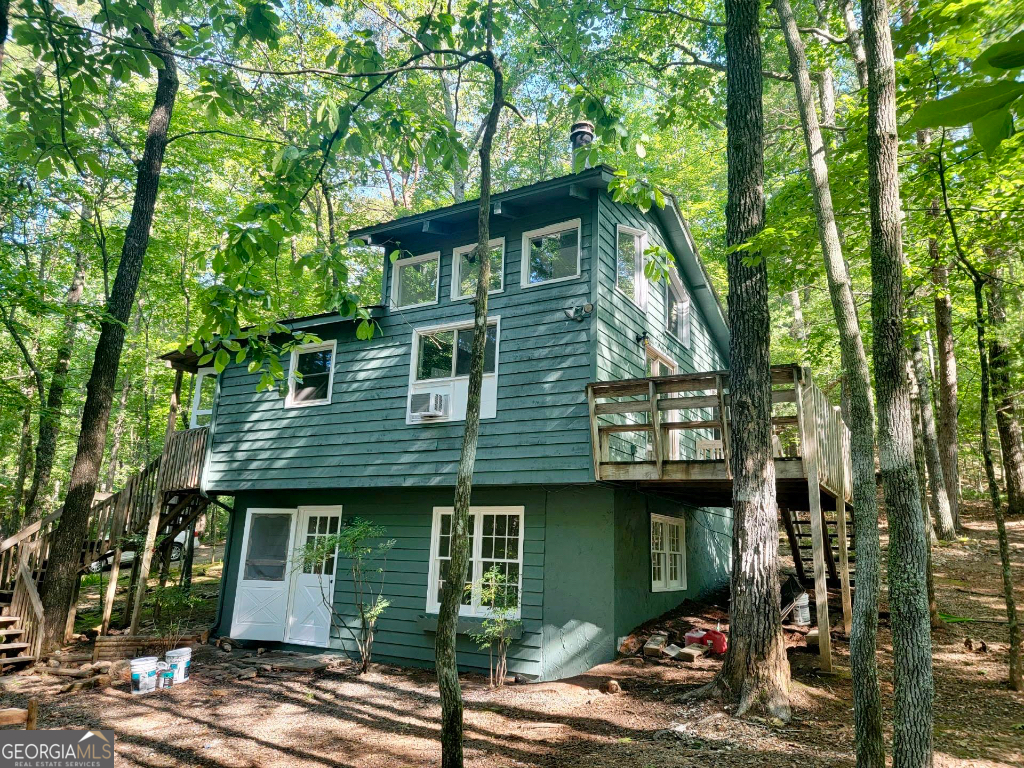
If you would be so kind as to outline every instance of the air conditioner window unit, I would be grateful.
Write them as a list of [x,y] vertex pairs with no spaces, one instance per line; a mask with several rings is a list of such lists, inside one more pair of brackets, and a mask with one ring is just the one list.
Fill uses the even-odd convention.
[[448,415],[448,396],[438,392],[424,392],[412,394],[410,400],[410,414],[422,418],[433,418],[444,417]]

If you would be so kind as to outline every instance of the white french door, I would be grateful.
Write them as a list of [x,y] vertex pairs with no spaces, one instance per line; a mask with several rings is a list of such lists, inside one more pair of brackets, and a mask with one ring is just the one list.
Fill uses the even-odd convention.
[[285,630],[289,601],[289,590],[291,579],[291,544],[297,509],[249,509],[246,518],[230,636],[240,639],[271,641],[284,641]]
[[[302,565],[301,554],[295,556],[296,565],[292,572],[286,636],[287,642],[320,647],[328,647],[331,623],[329,603],[333,604],[337,553],[336,547],[334,554],[321,564]],[[298,520],[295,537],[295,548],[301,553],[302,548],[319,540],[336,535],[340,529],[342,510],[341,506],[309,506],[298,508]]]

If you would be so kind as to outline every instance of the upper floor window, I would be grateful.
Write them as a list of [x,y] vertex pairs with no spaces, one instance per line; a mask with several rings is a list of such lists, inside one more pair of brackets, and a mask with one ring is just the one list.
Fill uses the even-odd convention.
[[647,242],[647,236],[644,231],[620,225],[617,228],[615,273],[616,287],[639,307],[644,308],[646,300],[646,281],[643,268],[643,256]]
[[522,250],[522,265],[521,286],[527,287],[579,277],[581,273],[580,255],[581,223],[580,218],[566,222],[523,233]]
[[686,590],[685,531],[683,519],[651,514],[651,560],[652,592]]
[[329,404],[331,400],[336,342],[332,341],[295,347],[292,351],[288,382],[288,394],[286,400],[286,407],[300,407],[324,404]]
[[393,263],[392,304],[394,308],[401,309],[438,303],[438,286],[440,251],[397,260]]
[[[489,616],[490,608],[482,599],[478,585],[488,572],[495,568],[504,578],[502,582],[512,602],[520,603],[521,594],[523,547],[523,507],[471,507],[469,514],[470,561],[462,582],[464,586],[460,607],[460,614]],[[452,508],[439,507],[434,509],[427,601],[427,611],[435,613],[439,610],[441,592],[446,579],[450,578],[451,532]]]
[[684,347],[689,348],[691,344],[691,302],[689,294],[675,270],[671,270],[669,278],[666,282],[666,328]]
[[196,373],[190,418],[190,429],[209,425],[211,421],[216,388],[216,373],[213,367],[200,368]]
[[[476,291],[479,265],[474,258],[476,243],[455,248],[453,252],[452,301],[474,296]],[[490,265],[489,293],[500,293],[503,289],[504,262],[505,242],[504,237],[489,241]]]
[[[465,419],[473,337],[472,321],[455,324],[414,329],[413,340],[407,418],[409,424]],[[485,340],[484,376],[481,394],[481,418],[494,418],[496,414],[497,376],[499,347],[499,316],[490,317]]]

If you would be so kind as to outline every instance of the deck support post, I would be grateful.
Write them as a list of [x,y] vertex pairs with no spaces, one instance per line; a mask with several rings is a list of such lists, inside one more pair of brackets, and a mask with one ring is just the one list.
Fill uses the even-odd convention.
[[654,456],[658,478],[661,479],[663,475],[663,461],[662,438],[660,420],[660,415],[658,405],[658,396],[656,383],[652,380],[649,381],[649,402],[652,442],[654,450]]
[[596,399],[592,388],[589,384],[587,387],[587,393],[590,421],[593,458],[595,481],[601,481],[601,468],[602,454],[601,437],[596,412]]
[[806,577],[803,565],[802,557],[799,546],[799,542],[795,530],[791,511],[786,507],[780,507],[780,513],[793,557],[797,577],[802,583]]
[[726,412],[726,407],[723,383],[723,378],[720,374],[715,377],[719,407],[719,412],[722,436],[723,456],[727,478],[732,479],[731,454],[731,442],[730,429]]
[[[847,460],[849,456],[849,434],[845,432],[840,436],[839,455],[839,464],[837,472],[838,482],[838,493],[836,499],[837,535],[839,548],[839,567],[842,595],[844,633],[849,636],[852,629],[852,594],[850,578],[849,559],[846,519],[846,497],[850,484],[851,479],[846,475]],[[835,407],[835,412],[840,415],[840,408]]]
[[828,597],[825,567],[825,532],[821,505],[817,442],[816,413],[811,390],[804,390],[797,378],[797,385],[800,390],[798,401],[798,419],[800,423],[803,462],[808,484],[813,569],[814,573],[816,614],[819,639],[820,664],[823,672],[830,673],[832,669],[830,625],[828,611]]

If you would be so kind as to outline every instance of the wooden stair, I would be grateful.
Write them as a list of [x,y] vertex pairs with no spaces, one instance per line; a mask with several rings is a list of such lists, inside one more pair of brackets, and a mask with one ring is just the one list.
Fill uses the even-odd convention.
[[[787,536],[786,546],[791,550],[798,575],[805,584],[813,584],[813,557],[810,512],[795,510],[789,513],[789,520],[784,514],[783,519],[784,524],[792,528],[784,532]],[[840,552],[838,522],[835,512],[823,512],[829,547],[824,551],[829,587],[839,587],[838,564],[840,560]],[[851,511],[846,511],[847,548],[850,571],[850,583],[854,585],[856,557]],[[794,540],[797,544],[795,550],[791,545]]]
[[[81,547],[80,574],[92,564],[110,558],[119,561],[125,536],[152,534],[151,522],[158,522],[156,532],[167,534],[172,539],[205,509],[210,500],[200,495],[198,489],[207,433],[205,428],[172,433],[162,455],[130,478],[123,489],[107,498],[96,502],[90,512],[86,538]],[[0,542],[0,673],[9,667],[34,662],[41,652],[43,617],[39,588],[45,578],[51,541],[60,521],[62,508]],[[114,594],[109,588],[104,608],[107,621]],[[73,610],[68,622],[68,632],[73,625]]]

